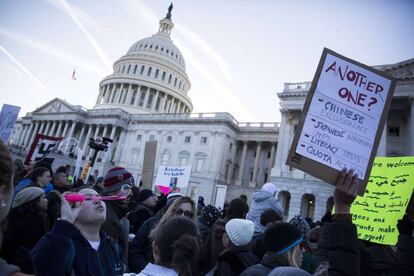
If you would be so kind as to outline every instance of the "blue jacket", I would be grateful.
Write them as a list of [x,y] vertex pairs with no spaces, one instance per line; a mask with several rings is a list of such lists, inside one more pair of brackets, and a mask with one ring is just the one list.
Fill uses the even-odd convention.
[[253,193],[251,207],[250,211],[247,215],[246,219],[253,221],[255,224],[255,233],[263,233],[265,228],[265,227],[260,224],[260,217],[264,210],[271,208],[280,214],[279,215],[283,217],[283,209],[278,200],[270,193],[262,190],[258,190]]
[[125,269],[122,252],[110,239],[106,234],[100,231],[100,245],[98,251],[94,250],[88,242],[74,225],[64,220],[57,220],[51,231],[46,234],[36,245],[31,254],[36,273],[36,275],[53,275],[57,276],[64,275],[71,275],[72,271],[76,275],[122,275]]
[[[16,185],[16,186],[14,190],[14,196],[22,190],[28,186],[32,183],[32,180],[27,178],[23,179]],[[53,187],[52,183],[48,183],[48,185],[42,189],[45,191],[45,194],[49,193],[53,188]]]

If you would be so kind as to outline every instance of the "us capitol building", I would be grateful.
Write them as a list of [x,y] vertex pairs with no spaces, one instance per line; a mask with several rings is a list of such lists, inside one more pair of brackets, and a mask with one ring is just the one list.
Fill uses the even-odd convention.
[[[283,91],[277,94],[280,101],[281,123],[268,123],[238,122],[230,113],[192,113],[193,105],[188,95],[191,85],[186,69],[184,57],[171,39],[173,25],[170,9],[167,16],[160,20],[158,32],[152,36],[138,41],[113,65],[113,73],[101,80],[95,106],[90,110],[56,98],[18,119],[10,141],[13,152],[23,159],[34,139],[36,133],[65,138],[72,137],[77,139],[79,147],[84,150],[83,167],[91,154],[88,143],[90,137],[104,136],[114,140],[109,153],[100,153],[91,174],[102,177],[111,166],[122,166],[130,170],[138,183],[142,178],[145,143],[149,141],[157,141],[154,178],[160,165],[179,166],[192,165],[189,187],[182,191],[195,199],[200,195],[205,198],[205,202],[221,206],[226,201],[245,193],[250,201],[253,190],[260,188],[266,182],[274,182],[278,188],[277,196],[285,210],[285,218],[289,219],[297,214],[319,220],[332,205],[333,187],[305,173],[284,165],[311,82],[285,83]],[[414,58],[394,64],[375,67],[398,78],[396,90],[378,151],[378,156],[414,156]],[[60,155],[55,161],[74,166],[76,158]]]

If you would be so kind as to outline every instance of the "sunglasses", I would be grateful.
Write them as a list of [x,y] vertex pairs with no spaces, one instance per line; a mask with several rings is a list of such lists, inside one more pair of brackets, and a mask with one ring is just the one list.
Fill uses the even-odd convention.
[[184,215],[185,217],[192,218],[194,217],[194,213],[191,211],[185,211],[181,209],[177,209],[175,213],[179,216],[180,216]]

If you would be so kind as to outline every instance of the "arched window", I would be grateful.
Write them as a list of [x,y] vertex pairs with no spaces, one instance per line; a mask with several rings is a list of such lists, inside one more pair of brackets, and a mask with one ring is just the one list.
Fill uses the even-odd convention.
[[286,220],[288,218],[289,214],[290,201],[291,197],[290,193],[287,191],[280,191],[278,195],[278,199],[284,211],[284,220]]
[[164,81],[166,76],[166,72],[165,71],[162,73],[162,77],[161,80]]
[[145,68],[144,64],[141,68],[140,72],[141,76],[144,72]]
[[167,150],[165,150],[162,155],[161,161],[161,165],[165,165],[164,166],[168,165],[170,160],[170,156],[171,156],[169,151]]
[[202,172],[204,169],[204,167],[207,156],[205,153],[200,152],[195,155],[195,159],[194,160],[195,164],[194,168],[195,172]]
[[190,157],[190,153],[185,151],[182,151],[179,155],[179,166],[186,166],[188,163]]
[[150,76],[152,71],[152,67],[149,67],[147,74],[147,76]]
[[167,135],[166,140],[168,143],[172,142],[172,136],[168,136]]
[[170,84],[172,79],[172,75],[171,74],[169,75],[168,84]]
[[135,65],[134,67],[133,74],[136,74],[137,69],[138,65]]
[[154,77],[155,78],[157,79],[159,74],[159,69],[156,69]]
[[177,76],[174,81],[174,87],[176,87],[177,83]]
[[122,73],[124,73],[125,69],[125,65],[123,65],[122,69]]
[[137,91],[135,90],[132,95],[130,104],[132,105],[133,103],[134,105],[135,99],[136,101]]
[[303,218],[307,218],[308,217],[312,219],[314,218],[315,202],[315,196],[312,194],[305,194],[302,196],[301,209],[301,215]]
[[128,65],[127,74],[129,74],[130,73],[131,65]]

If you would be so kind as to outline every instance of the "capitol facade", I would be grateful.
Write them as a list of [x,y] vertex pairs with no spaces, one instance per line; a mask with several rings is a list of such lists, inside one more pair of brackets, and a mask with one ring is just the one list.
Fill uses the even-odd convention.
[[[181,192],[195,198],[202,195],[206,202],[220,207],[225,202],[245,193],[250,200],[253,191],[267,182],[274,182],[278,188],[277,196],[284,207],[286,220],[297,214],[319,220],[332,205],[333,187],[301,171],[285,165],[290,146],[311,82],[286,83],[283,90],[277,94],[280,101],[281,123],[239,122],[229,113],[192,113],[193,105],[188,95],[191,85],[186,69],[184,57],[171,40],[171,33],[174,26],[170,12],[160,22],[158,32],[152,36],[138,41],[113,65],[113,73],[101,80],[95,106],[90,110],[57,98],[18,119],[9,143],[16,157],[23,159],[37,133],[58,137],[75,138],[83,152],[83,167],[91,155],[88,143],[90,137],[108,137],[114,141],[107,153],[100,153],[91,173],[94,177],[103,176],[112,166],[123,166],[133,174],[138,183],[143,177],[145,145],[147,141],[157,141],[154,178],[160,165],[177,166],[192,166],[189,187]],[[394,64],[375,67],[392,75],[398,80],[396,89],[377,155],[382,156],[401,156],[414,155],[414,58]],[[58,155],[55,162],[75,166],[75,156]]]

